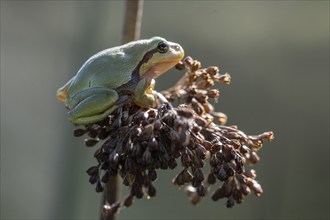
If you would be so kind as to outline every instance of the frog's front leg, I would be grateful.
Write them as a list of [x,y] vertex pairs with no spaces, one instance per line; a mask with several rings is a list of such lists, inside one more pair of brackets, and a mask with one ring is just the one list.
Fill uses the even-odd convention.
[[119,107],[115,104],[118,99],[118,94],[115,90],[101,87],[96,88],[90,88],[82,91],[78,93],[74,96],[68,99],[65,103],[70,110],[68,113],[68,117],[69,121],[75,124],[87,124],[94,123],[100,121],[105,118]]
[[136,87],[135,91],[134,102],[141,107],[146,108],[153,106],[155,101],[157,97],[157,93],[152,89],[155,87],[155,81],[154,79],[150,80],[142,79],[138,84]]

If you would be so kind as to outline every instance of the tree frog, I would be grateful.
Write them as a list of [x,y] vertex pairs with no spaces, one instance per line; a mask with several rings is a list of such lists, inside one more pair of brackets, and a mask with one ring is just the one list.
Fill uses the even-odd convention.
[[123,45],[103,50],[89,58],[78,71],[76,75],[57,91],[57,98],[64,103],[68,110],[68,119],[71,123],[84,125],[94,123],[103,119],[116,110],[123,101],[124,97],[131,97],[134,103],[141,107],[146,108],[153,106],[158,94],[153,90],[155,86],[155,79],[160,75],[176,65],[184,57],[184,50],[179,44],[168,41],[160,37],[154,37],[149,39],[133,41]]

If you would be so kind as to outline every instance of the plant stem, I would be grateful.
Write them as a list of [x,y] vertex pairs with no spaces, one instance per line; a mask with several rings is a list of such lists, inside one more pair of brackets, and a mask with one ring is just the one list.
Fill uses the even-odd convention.
[[143,0],[127,0],[126,3],[125,21],[123,29],[122,43],[126,43],[134,40],[138,40],[140,37],[140,33],[142,20],[143,8]]
[[[143,0],[127,0],[126,2],[125,21],[123,29],[122,44],[126,43],[130,41],[136,40],[140,38],[140,33],[141,25],[143,10]],[[110,178],[104,189],[102,204],[101,211],[101,219],[106,220],[116,220],[119,215],[103,211],[105,206],[110,206],[119,200],[120,188],[120,179],[118,175],[115,177],[110,177]]]

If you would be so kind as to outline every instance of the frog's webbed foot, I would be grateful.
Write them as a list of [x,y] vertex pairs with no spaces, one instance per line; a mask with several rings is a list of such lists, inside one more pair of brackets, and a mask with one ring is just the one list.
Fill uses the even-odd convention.
[[155,101],[157,97],[157,94],[153,89],[155,85],[155,81],[153,79],[150,81],[143,79],[138,84],[135,90],[135,94],[134,101],[137,105],[144,108],[148,108],[154,105]]

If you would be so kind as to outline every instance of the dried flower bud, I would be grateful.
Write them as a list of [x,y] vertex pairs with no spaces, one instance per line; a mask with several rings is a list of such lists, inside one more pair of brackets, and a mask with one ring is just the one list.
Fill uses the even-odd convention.
[[142,190],[142,187],[136,184],[133,184],[131,190],[131,195],[137,196],[135,197],[139,199],[140,199],[142,198],[144,194]]
[[260,159],[256,152],[251,152],[247,155],[249,155],[249,157],[247,157],[247,162],[252,164],[256,164]]
[[204,89],[214,86],[214,84],[215,84],[213,80],[209,79],[202,81],[197,84],[197,88],[200,89]]
[[253,190],[256,196],[260,196],[263,192],[263,191],[260,184],[256,181],[254,180],[250,180],[252,181],[248,181],[247,183],[249,187]]
[[96,175],[92,175],[91,177],[90,175],[89,181],[91,184],[95,184],[98,180],[98,176]]
[[270,141],[274,139],[274,135],[273,132],[265,132],[262,134],[257,136],[257,139],[262,140],[266,140]]
[[185,67],[184,63],[180,61],[179,63],[175,65],[175,68],[179,70],[184,70],[185,68]]
[[91,147],[98,143],[98,140],[94,139],[85,139],[85,145],[89,147]]
[[159,148],[158,147],[158,143],[155,137],[153,137],[149,139],[148,145],[151,150]]
[[219,68],[215,66],[211,66],[206,68],[206,72],[210,74],[212,76],[213,76],[219,72]]
[[216,201],[220,199],[225,197],[224,194],[224,187],[221,187],[217,189],[212,195],[211,199],[214,201]]
[[83,135],[88,131],[84,129],[75,129],[74,131],[74,135],[75,137],[79,137]]
[[241,188],[240,189],[242,193],[246,196],[250,194],[251,192],[250,188],[245,184],[241,184]]
[[202,127],[206,127],[208,123],[207,122],[205,119],[199,116],[196,116],[195,119],[196,124]]
[[215,184],[216,180],[216,178],[214,174],[212,173],[210,173],[207,178],[207,180],[208,184],[212,184],[210,185]]
[[150,197],[154,197],[156,194],[156,189],[151,183],[148,188],[148,192],[147,192]]
[[204,185],[201,185],[197,187],[197,193],[200,197],[204,197],[206,194],[206,189]]
[[199,93],[197,93],[194,97],[201,105],[203,108],[203,104],[207,102],[208,101],[208,97],[207,94]]
[[221,181],[225,181],[228,177],[226,172],[223,167],[221,167],[217,174],[217,178]]
[[248,169],[245,173],[244,171],[244,176],[245,174],[248,178],[249,177],[253,179],[256,179],[257,175],[255,170],[253,169],[249,170]]
[[151,163],[152,159],[152,157],[150,152],[147,148],[143,154],[143,159],[144,163],[148,164]]
[[194,116],[194,112],[190,109],[186,108],[179,108],[181,109],[177,109],[177,111],[178,115],[182,116],[186,118],[192,118]]
[[213,76],[214,80],[227,84],[229,84],[231,80],[231,78],[229,74],[227,73],[221,75],[219,74],[217,74]]
[[211,113],[215,110],[214,109],[213,105],[208,102],[206,102],[202,104],[203,107],[206,113]]
[[142,131],[142,135],[147,138],[148,136],[149,138],[152,133],[154,129],[153,125],[152,124],[148,124],[150,125],[145,126],[143,130]]
[[231,196],[227,199],[226,206],[228,208],[230,208],[234,206],[235,202],[234,198]]
[[93,166],[91,167],[86,171],[88,175],[93,176],[93,175],[97,175],[99,171],[99,170],[98,166]]
[[104,189],[101,182],[99,181],[97,181],[95,190],[97,191],[95,192],[103,192],[103,188]]
[[203,181],[204,179],[204,175],[201,169],[197,169],[194,174],[194,176],[195,180],[199,183]]
[[192,71],[194,71],[192,72],[196,71],[201,68],[201,63],[198,61],[193,61],[191,68],[190,66],[191,70]]
[[[87,169],[90,183],[95,184],[95,191],[101,192],[108,182],[110,177],[120,175],[123,179],[123,184],[130,188],[130,195],[123,200],[110,205],[106,204],[104,208],[104,215],[118,211],[121,205],[128,207],[132,205],[134,197],[141,198],[147,193],[147,200],[156,195],[156,189],[153,184],[157,177],[157,169],[173,169],[178,165],[177,161],[181,161],[181,171],[173,178],[173,183],[179,186],[189,183],[190,190],[186,190],[191,204],[198,204],[213,184],[220,180],[220,186],[210,197],[215,201],[226,197],[226,207],[232,207],[236,203],[241,203],[244,197],[252,192],[259,196],[262,192],[262,188],[256,180],[255,170],[245,171],[245,164],[256,163],[260,159],[255,152],[261,148],[264,141],[273,140],[273,132],[266,132],[260,135],[248,136],[234,125],[228,126],[223,125],[227,122],[227,116],[223,113],[215,111],[213,104],[209,102],[209,98],[215,99],[219,98],[219,92],[217,88],[213,87],[217,82],[230,83],[230,74],[220,74],[218,68],[214,66],[202,69],[199,61],[188,57],[175,66],[179,69],[186,69],[186,72],[176,85],[160,94],[153,107],[141,108],[132,101],[133,96],[124,94],[121,98],[122,102],[118,109],[102,121],[79,128],[74,131],[74,136],[81,136],[86,134],[90,137],[85,141],[85,146],[93,146],[101,140],[105,139],[100,148],[95,151],[94,155],[98,164]],[[208,169],[207,180],[204,180],[203,168]],[[209,160],[209,166],[204,166]]]
[[194,61],[190,56],[187,56],[184,60],[184,61],[188,66],[192,66]]
[[201,104],[195,100],[193,99],[191,103],[191,105],[194,111],[199,115],[205,114],[203,113],[205,112],[203,107],[202,104]]
[[131,195],[130,195],[126,197],[123,204],[124,206],[129,207],[133,204],[134,197]]
[[215,99],[219,98],[220,94],[220,92],[216,89],[212,89],[208,91],[207,94],[210,98],[214,98]]
[[213,112],[211,113],[214,118],[221,124],[219,125],[224,125],[227,121],[227,115],[221,112]]

